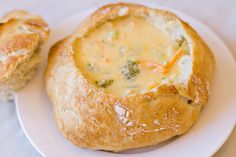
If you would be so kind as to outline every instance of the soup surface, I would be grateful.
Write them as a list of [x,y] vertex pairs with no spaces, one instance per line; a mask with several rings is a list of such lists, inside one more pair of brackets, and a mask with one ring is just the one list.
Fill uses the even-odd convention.
[[178,42],[170,39],[166,33],[161,30],[158,26],[154,24],[152,20],[148,18],[130,16],[126,16],[105,23],[94,30],[90,31],[87,36],[77,41],[78,47],[75,56],[77,64],[87,78],[100,88],[104,88],[106,92],[114,93],[120,96],[124,96],[138,92],[145,92],[156,88],[164,83],[172,83],[181,75],[181,66],[178,62],[186,62],[186,57],[190,59],[188,52],[188,47],[184,40]]

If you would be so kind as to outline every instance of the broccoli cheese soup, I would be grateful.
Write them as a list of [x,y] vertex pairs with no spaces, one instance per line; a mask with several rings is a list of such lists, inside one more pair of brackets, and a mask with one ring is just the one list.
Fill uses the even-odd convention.
[[103,88],[108,92],[116,94],[120,96],[125,96],[139,92],[143,93],[158,88],[162,83],[170,84],[182,78],[185,74],[181,71],[187,71],[182,69],[181,70],[181,65],[190,62],[189,49],[187,44],[183,38],[181,41],[171,39],[158,25],[155,25],[151,18],[138,17],[134,16],[125,16],[108,22],[91,31],[83,38],[76,41],[78,46],[76,48],[75,58],[77,66],[81,69],[85,76],[99,88]]

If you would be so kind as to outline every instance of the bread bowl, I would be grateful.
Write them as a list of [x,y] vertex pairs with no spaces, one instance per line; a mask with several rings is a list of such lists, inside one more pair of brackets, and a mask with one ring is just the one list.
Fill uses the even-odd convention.
[[48,39],[49,33],[49,28],[47,23],[40,17],[26,11],[21,10],[17,10],[8,13],[0,19],[0,100],[4,101],[12,98],[12,93],[17,90],[21,89],[34,75],[37,68],[40,62],[40,57],[39,52],[40,45]]
[[178,135],[182,135],[189,130],[196,121],[203,106],[207,103],[215,64],[212,52],[196,32],[186,23],[173,14],[164,10],[154,9],[135,4],[118,3],[107,5],[99,9],[84,21],[72,35],[58,42],[51,48],[48,60],[48,65],[45,74],[46,90],[54,108],[55,120],[60,131],[65,137],[77,146],[100,150],[112,151],[116,152],[154,145]]

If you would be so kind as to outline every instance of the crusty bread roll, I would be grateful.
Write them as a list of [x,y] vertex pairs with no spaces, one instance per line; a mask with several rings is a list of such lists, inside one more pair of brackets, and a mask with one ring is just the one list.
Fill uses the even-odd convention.
[[38,66],[40,62],[40,58],[39,51],[40,45],[48,39],[49,33],[49,29],[48,25],[42,18],[38,16],[22,10],[16,10],[18,11],[13,11],[0,18],[0,100],[4,100],[11,99],[13,91],[19,90],[33,77]]
[[182,135],[189,130],[196,121],[203,106],[207,103],[215,62],[211,51],[196,32],[186,23],[169,11],[154,9],[134,4],[119,3],[107,5],[99,9],[84,21],[78,28],[76,32],[69,37],[55,44],[50,51],[45,77],[47,93],[54,107],[55,117],[58,128],[67,139],[78,146],[94,149],[111,151],[115,152],[154,145],[178,135]]

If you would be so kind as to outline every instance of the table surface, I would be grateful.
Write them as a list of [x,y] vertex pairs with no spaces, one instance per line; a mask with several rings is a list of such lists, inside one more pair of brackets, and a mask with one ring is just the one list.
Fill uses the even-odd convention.
[[[163,6],[171,7],[179,10],[191,16],[205,24],[218,34],[223,41],[224,41],[231,51],[236,60],[236,10],[235,8],[236,4],[236,0],[164,0],[150,0],[150,2],[154,2],[159,4]],[[76,14],[79,10],[90,6],[104,2],[113,2],[117,0],[102,0],[104,1],[90,0],[83,1],[75,0],[66,0],[66,4],[64,0],[0,0],[0,16],[9,11],[15,9],[25,9],[39,14],[44,17],[46,21],[48,21],[51,27],[52,28],[64,20],[72,15]],[[29,142],[25,136],[19,124],[16,114],[15,106],[13,100],[12,102],[0,103],[0,139],[1,143],[0,148],[0,154],[6,157],[41,157],[38,153]],[[221,148],[213,157],[232,157],[236,156],[236,151],[235,147],[236,143],[236,127],[233,132],[229,138],[226,142]]]

